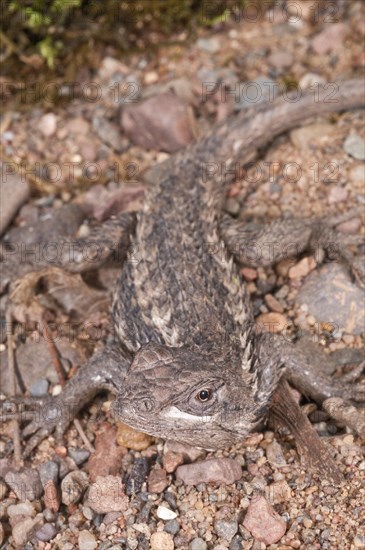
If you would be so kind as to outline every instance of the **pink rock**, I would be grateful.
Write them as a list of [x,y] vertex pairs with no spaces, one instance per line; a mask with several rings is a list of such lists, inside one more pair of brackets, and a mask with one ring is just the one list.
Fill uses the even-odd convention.
[[186,465],[179,466],[176,471],[176,477],[187,485],[196,485],[203,482],[208,483],[220,483],[231,484],[240,479],[242,475],[242,470],[240,465],[234,459],[226,458],[220,458],[216,459],[210,459]]
[[179,453],[172,452],[168,452],[164,454],[163,459],[163,466],[167,473],[171,473],[174,472],[179,465],[183,464],[184,460],[183,454]]
[[167,440],[164,446],[164,453],[172,452],[177,454],[181,454],[183,456],[184,462],[194,462],[200,458],[205,457],[206,453],[204,450],[190,445],[170,440]]
[[86,215],[91,215],[97,220],[102,221],[123,211],[129,210],[129,206],[137,206],[138,200],[142,198],[145,189],[141,186],[123,186],[113,190],[110,190],[99,184],[89,189],[85,194],[81,196],[78,201]]
[[252,534],[255,539],[267,545],[274,544],[280,540],[285,535],[287,524],[266,500],[263,496],[259,496],[253,498],[248,508],[247,513],[243,522],[244,527]]
[[349,28],[347,24],[343,23],[336,23],[330,25],[312,39],[311,45],[315,53],[322,55],[327,53],[331,51],[337,51],[343,49],[343,43],[345,39],[349,32]]
[[112,476],[110,475],[105,477],[98,477],[94,483],[90,487],[86,501],[87,505],[97,513],[104,514],[115,511],[127,511],[129,499],[124,493],[124,488],[120,476]]
[[247,267],[243,268],[242,268],[240,272],[246,281],[253,281],[257,279],[258,275],[256,269]]
[[90,131],[90,126],[89,122],[84,119],[80,117],[78,117],[68,121],[66,124],[66,127],[68,131],[74,134],[83,135],[87,135]]
[[337,228],[338,231],[345,234],[356,234],[362,224],[362,222],[361,218],[357,217],[346,221],[338,225]]
[[122,111],[121,120],[121,125],[126,135],[130,138],[132,142],[147,149],[151,149],[169,152],[174,152],[186,146],[194,139],[193,122],[193,117],[191,109],[186,103],[171,93],[165,93],[150,98],[142,103],[126,105]]
[[167,472],[163,469],[153,469],[150,473],[148,477],[148,491],[151,493],[160,493],[164,491],[168,485]]
[[314,257],[305,257],[292,267],[289,270],[289,278],[294,279],[304,277],[310,273],[316,267],[316,263]]
[[347,198],[348,194],[347,190],[343,187],[339,186],[336,186],[332,187],[329,194],[328,199],[329,204],[332,204],[345,201]]
[[274,52],[269,56],[268,60],[269,64],[278,69],[284,69],[288,68],[293,64],[294,58],[292,54],[289,51],[281,50],[280,51]]
[[55,133],[56,129],[56,116],[52,113],[48,113],[44,115],[43,115],[40,120],[38,126],[38,127],[41,132],[45,137],[49,137],[53,135]]

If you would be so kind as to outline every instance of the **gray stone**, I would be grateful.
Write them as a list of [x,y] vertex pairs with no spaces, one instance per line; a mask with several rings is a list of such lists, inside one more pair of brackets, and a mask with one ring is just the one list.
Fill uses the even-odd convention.
[[362,137],[355,133],[352,134],[348,135],[344,143],[344,149],[347,154],[358,160],[365,160],[365,141]]
[[175,519],[166,521],[164,529],[166,532],[171,534],[174,535],[178,533],[180,529],[180,526],[177,520]]
[[320,270],[314,271],[308,275],[296,298],[298,304],[307,304],[309,313],[315,317],[318,322],[330,322],[347,333],[357,335],[363,332],[365,324],[365,313],[363,292],[356,283],[352,281],[347,269],[337,263],[332,263],[324,265]]
[[55,526],[50,523],[45,523],[39,530],[35,532],[35,537],[39,540],[43,542],[47,542],[51,540],[56,536],[57,532],[57,530]]
[[62,502],[66,505],[74,504],[78,503],[81,499],[85,491],[89,484],[88,477],[86,473],[80,470],[75,470],[66,475],[62,481],[61,486],[62,498]]
[[43,487],[48,483],[46,482],[52,481],[56,484],[58,480],[59,466],[57,462],[53,461],[48,461],[41,464],[38,468],[39,473],[41,481]]
[[214,38],[209,38],[207,39],[203,38],[199,38],[196,43],[198,48],[209,53],[215,53],[219,51],[220,47],[218,40]]
[[18,471],[9,471],[5,476],[5,481],[15,493],[19,499],[23,501],[27,500],[32,501],[40,498],[43,492],[43,488],[41,482],[38,471],[30,468],[23,468]]
[[232,541],[231,540],[237,532],[238,528],[238,521],[234,520],[216,520],[214,524],[214,529],[218,536],[228,541]]
[[73,459],[76,464],[76,465],[80,466],[82,464],[88,459],[90,455],[90,451],[86,449],[80,448],[69,448],[68,451],[69,456]]
[[207,544],[205,540],[201,538],[196,538],[192,540],[189,546],[189,550],[207,550]]
[[33,397],[39,397],[44,396],[48,394],[49,384],[49,382],[45,379],[37,379],[30,387],[30,392]]
[[222,483],[231,484],[240,479],[242,475],[242,469],[238,462],[233,459],[227,458],[218,458],[216,459],[210,459],[192,464],[182,465],[177,468],[176,473],[176,477],[188,485],[196,485],[202,482],[213,483]]
[[78,542],[78,546],[80,550],[93,550],[97,548],[97,541],[94,535],[88,531],[84,530],[83,530],[79,532]]

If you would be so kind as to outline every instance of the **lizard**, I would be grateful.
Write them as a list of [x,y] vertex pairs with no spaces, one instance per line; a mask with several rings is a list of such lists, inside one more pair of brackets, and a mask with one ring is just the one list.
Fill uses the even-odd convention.
[[[339,84],[336,101],[326,102],[326,87],[321,88],[316,101],[311,93],[304,94],[296,103],[280,98],[223,121],[202,139],[152,168],[149,176],[152,183],[135,223],[120,223],[120,236],[125,239],[126,227],[133,252],[124,263],[116,288],[112,308],[112,316],[117,337],[115,341],[95,353],[66,385],[60,395],[50,398],[23,430],[24,437],[30,437],[24,454],[29,454],[43,438],[54,431],[61,436],[77,412],[99,392],[106,388],[114,393],[113,411],[117,419],[141,431],[208,449],[225,448],[242,439],[265,420],[274,393],[281,379],[286,379],[302,392],[320,403],[332,396],[340,396],[349,402],[365,400],[363,383],[346,384],[323,374],[323,364],[332,360],[317,346],[300,341],[293,343],[276,334],[256,334],[248,292],[240,276],[233,256],[236,243],[242,251],[253,241],[260,246],[276,235],[283,245],[294,243],[299,251],[310,250],[319,243],[325,251],[330,243],[339,243],[338,256],[362,283],[364,278],[360,262],[344,244],[340,235],[323,220],[296,219],[281,221],[247,230],[221,214],[226,185],[234,178],[236,164],[243,165],[252,159],[254,152],[270,143],[274,138],[312,117],[365,106],[364,85],[360,79]],[[258,259],[256,265],[274,263],[282,257],[282,248],[272,257]],[[220,177],[214,166],[224,167],[225,177]],[[118,220],[112,222],[114,240],[118,229]],[[109,250],[107,230],[104,236],[105,250]],[[83,265],[73,265],[73,270],[82,271]]]

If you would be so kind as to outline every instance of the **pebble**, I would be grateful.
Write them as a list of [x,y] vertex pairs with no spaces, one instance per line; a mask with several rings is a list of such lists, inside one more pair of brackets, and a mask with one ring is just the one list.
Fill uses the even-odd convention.
[[38,124],[38,128],[43,135],[43,136],[48,137],[52,136],[55,133],[57,125],[57,121],[56,116],[52,113],[47,113],[41,117]]
[[266,455],[269,462],[272,466],[277,467],[279,468],[287,465],[287,463],[284,456],[282,448],[278,442],[274,440],[274,441],[267,446],[266,451]]
[[192,540],[189,546],[189,550],[207,550],[207,544],[205,540],[201,538],[196,538]]
[[218,40],[214,38],[210,38],[206,39],[205,38],[201,38],[199,39],[198,39],[196,44],[199,49],[205,51],[209,53],[215,53],[219,51],[220,47],[219,41]]
[[311,273],[305,280],[296,297],[296,301],[299,305],[306,304],[311,315],[315,317],[318,322],[328,322],[328,320],[335,320],[337,325],[343,329],[345,333],[356,335],[360,334],[364,331],[365,315],[363,304],[363,292],[356,283],[352,281],[347,269],[337,263],[330,263],[324,265],[318,270]]
[[151,72],[147,72],[144,76],[144,82],[146,85],[150,85],[155,83],[158,82],[159,78],[159,77],[158,73],[154,71],[149,71]]
[[84,530],[83,530],[79,532],[78,541],[78,546],[79,550],[93,550],[97,548],[98,544],[96,539],[94,535],[88,531]]
[[253,281],[257,279],[258,275],[257,270],[253,268],[245,267],[240,270],[241,275],[243,276],[246,281]]
[[24,549],[24,545],[28,542],[30,534],[37,525],[41,523],[42,519],[38,515],[35,519],[28,518],[18,522],[14,526],[12,530],[12,534],[15,544],[16,545]]
[[150,544],[150,546],[151,550],[173,550],[174,548],[174,544],[172,536],[166,532],[162,531],[158,532],[156,532],[151,535]]
[[116,59],[107,55],[102,61],[98,71],[98,74],[101,79],[106,81],[110,79],[113,75],[119,73],[124,75],[128,74],[129,71],[128,67]]
[[210,483],[221,483],[231,484],[239,480],[242,476],[242,470],[238,462],[230,458],[218,458],[197,462],[191,464],[179,466],[176,471],[176,478],[182,481],[187,485],[196,485],[201,482]]
[[117,125],[100,116],[96,113],[93,118],[92,123],[93,129],[96,133],[100,140],[117,152],[122,152],[127,148],[128,144],[127,140],[123,137]]
[[35,532],[35,537],[39,540],[43,542],[47,542],[51,540],[56,536],[57,532],[57,530],[55,526],[50,523],[45,523],[40,529]]
[[148,491],[152,493],[160,493],[164,491],[169,484],[166,471],[163,469],[153,469],[150,473],[148,477]]
[[11,505],[7,508],[7,512],[10,518],[12,517],[19,516],[26,516],[35,517],[36,513],[36,511],[33,505],[29,502],[24,502],[17,504]]
[[85,462],[89,457],[90,455],[90,451],[86,449],[80,448],[74,448],[70,447],[72,448],[68,448],[68,452],[69,456],[73,459],[77,466],[79,466]]
[[169,452],[165,453],[164,452],[163,461],[163,466],[167,473],[171,473],[175,471],[178,466],[184,463],[184,458],[182,453]]
[[287,69],[292,65],[294,61],[294,57],[290,51],[286,50],[278,50],[269,55],[267,60],[269,64],[276,68],[280,70]]
[[288,501],[291,497],[291,490],[288,484],[285,479],[283,479],[274,482],[265,488],[265,493],[266,497],[271,504],[276,504]]
[[230,541],[237,532],[238,528],[238,522],[235,520],[216,520],[214,523],[214,528],[217,535],[225,540]]
[[61,496],[62,502],[66,505],[74,504],[78,503],[81,499],[83,495],[89,484],[88,477],[86,473],[80,470],[75,470],[67,474],[63,479],[61,483]]
[[83,118],[79,117],[75,117],[77,118],[72,118],[66,122],[65,127],[67,130],[67,134],[71,133],[73,134],[86,136],[89,135],[90,131],[90,123]]
[[105,514],[114,511],[120,511],[125,512],[128,508],[128,497],[125,495],[122,481],[120,477],[108,475],[110,476],[98,477],[94,483],[90,486],[87,498],[85,504],[95,511],[96,513]]
[[150,470],[150,461],[148,457],[144,456],[140,457],[136,457],[134,461],[131,469],[129,473],[125,479],[125,491],[127,495],[132,495],[141,492],[143,484]]
[[351,133],[353,134],[348,135],[344,143],[343,147],[346,153],[354,158],[358,160],[365,160],[365,141],[362,137],[355,133]]
[[58,481],[59,469],[59,463],[50,460],[39,465],[38,469],[41,482],[44,488],[47,482],[51,480],[56,483]]
[[314,37],[311,42],[311,46],[316,54],[321,55],[328,53],[331,51],[340,51],[343,47],[343,43],[345,39],[349,32],[349,27],[347,24],[340,22],[342,23],[335,23],[328,26],[321,32]]
[[309,72],[302,76],[300,80],[299,81],[299,88],[303,90],[318,85],[322,85],[326,83],[326,80],[321,76],[315,73],[313,73]]
[[270,312],[268,313],[264,313],[258,316],[256,320],[256,324],[259,330],[264,332],[277,333],[284,332],[288,324],[288,322],[286,318],[283,314],[275,312]]
[[358,217],[359,218],[354,218],[341,223],[335,228],[340,232],[346,234],[356,234],[360,228],[362,224],[362,220]]
[[290,279],[294,279],[306,277],[310,272],[314,270],[316,266],[316,262],[314,258],[310,256],[311,257],[305,257],[289,269],[288,275]]
[[122,110],[121,117],[121,127],[128,138],[135,144],[144,148],[172,153],[186,146],[194,140],[195,130],[194,118],[191,109],[187,103],[171,93],[164,93],[152,97],[140,103],[126,105]]
[[4,478],[5,481],[15,493],[19,499],[23,501],[28,500],[32,501],[40,498],[43,492],[43,488],[41,482],[38,471],[30,468],[23,468],[16,472],[9,471]]
[[267,545],[274,544],[280,540],[284,535],[287,527],[286,523],[266,500],[263,496],[259,496],[253,498],[249,506],[242,525],[253,535],[255,539],[264,543]]
[[273,312],[281,313],[285,312],[283,307],[280,303],[274,296],[270,294],[266,294],[264,299],[267,305]]
[[343,202],[347,199],[348,195],[348,194],[347,190],[343,187],[339,186],[333,186],[330,191],[328,197],[328,202],[329,204],[333,204],[341,202]]
[[164,528],[166,532],[170,533],[170,534],[174,535],[178,533],[180,529],[180,526],[178,522],[174,519],[172,520],[168,520],[166,523]]
[[350,181],[356,184],[359,184],[359,187],[365,185],[365,168],[363,164],[358,164],[350,169],[349,172],[349,181]]
[[353,543],[356,548],[360,548],[365,549],[365,536],[357,535],[354,538]]
[[156,513],[159,518],[167,521],[168,520],[172,520],[176,518],[177,517],[177,513],[166,507],[161,505],[159,505]]
[[206,453],[203,449],[186,444],[170,440],[167,440],[164,446],[164,453],[172,452],[183,455],[184,462],[194,462],[199,459],[205,457]]
[[36,381],[30,386],[29,390],[32,396],[35,397],[39,397],[44,396],[48,394],[49,384],[48,380],[44,379],[40,379]]
[[95,447],[95,452],[89,457],[88,465],[90,480],[95,481],[97,477],[111,475],[116,475],[120,472],[121,468],[122,459],[126,452],[125,448],[122,446],[118,446],[116,438],[117,438],[117,429],[113,426],[108,425],[103,431],[97,435],[94,443]]

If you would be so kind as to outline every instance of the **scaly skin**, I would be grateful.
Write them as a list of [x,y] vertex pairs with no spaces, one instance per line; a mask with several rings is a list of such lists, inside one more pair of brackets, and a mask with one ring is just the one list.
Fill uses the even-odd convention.
[[[242,438],[264,418],[274,391],[283,373],[307,394],[320,401],[332,394],[363,400],[362,387],[343,388],[318,371],[324,360],[317,347],[309,346],[300,349],[296,359],[296,347],[277,336],[255,334],[248,296],[223,237],[231,248],[232,242],[245,243],[245,231],[228,227],[221,215],[225,186],[234,177],[236,164],[245,165],[257,148],[268,144],[275,136],[296,126],[309,117],[364,106],[364,84],[360,79],[340,84],[335,103],[326,102],[326,90],[321,90],[317,99],[310,93],[294,104],[282,99],[227,120],[203,140],[178,153],[150,172],[151,187],[138,218],[136,232],[132,239],[133,257],[124,264],[113,305],[113,320],[120,342],[104,365],[102,353],[87,366],[91,388],[83,368],[66,386],[57,403],[77,402],[75,413],[102,387],[109,387],[112,379],[117,396],[113,407],[117,418],[136,428],[148,433],[211,449],[225,447]],[[293,242],[301,251],[311,247],[317,231],[322,232],[317,223],[314,233],[307,220],[278,227],[277,235],[284,246]],[[45,434],[45,427],[33,421],[26,431],[35,434],[30,442],[33,447]],[[48,433],[57,427],[62,431],[68,423],[60,419],[47,424]],[[343,257],[352,269],[352,256],[343,252]],[[326,251],[326,238],[320,244]],[[275,238],[275,230],[271,229],[271,237]],[[271,261],[280,258],[280,252]]]

